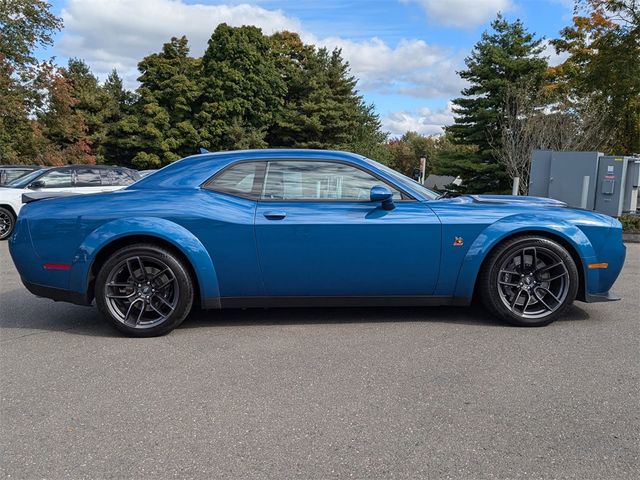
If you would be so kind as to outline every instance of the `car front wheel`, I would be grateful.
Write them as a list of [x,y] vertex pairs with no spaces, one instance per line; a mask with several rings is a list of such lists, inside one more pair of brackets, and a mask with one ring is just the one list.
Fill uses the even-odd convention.
[[578,271],[574,260],[564,247],[551,239],[535,236],[515,237],[498,246],[490,255],[480,276],[479,293],[484,304],[493,314],[511,324],[519,326],[544,326],[556,320],[574,300],[577,294],[579,279]]
[[96,303],[102,314],[119,330],[131,336],[144,337],[162,335],[177,327],[187,316],[193,304],[194,293],[193,282],[183,262],[172,252],[156,245],[148,244],[125,247],[117,251],[104,263],[96,278]]
[[13,231],[15,224],[15,217],[11,211],[3,207],[0,207],[0,240],[5,240],[10,236]]

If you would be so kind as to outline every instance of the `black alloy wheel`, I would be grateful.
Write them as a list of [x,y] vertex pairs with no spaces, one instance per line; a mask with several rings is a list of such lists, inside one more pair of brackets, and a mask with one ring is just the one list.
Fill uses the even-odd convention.
[[190,311],[194,298],[193,283],[187,270],[180,259],[172,252],[155,245],[149,244],[126,247],[116,252],[105,262],[96,279],[96,302],[100,310],[116,328],[132,336],[154,336],[166,333],[178,326]]
[[546,325],[557,319],[574,300],[577,293],[579,278],[577,268],[573,259],[564,247],[552,240],[544,237],[525,236],[511,239],[497,247],[490,255],[480,276],[479,291],[483,301],[490,311],[500,318],[514,325],[523,326],[541,326]]
[[0,240],[5,240],[10,236],[14,229],[16,220],[15,217],[11,211],[3,207],[0,207]]

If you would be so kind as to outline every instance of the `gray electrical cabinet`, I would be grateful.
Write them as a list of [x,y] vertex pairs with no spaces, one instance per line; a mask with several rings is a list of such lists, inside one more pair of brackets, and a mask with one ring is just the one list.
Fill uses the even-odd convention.
[[595,180],[598,170],[599,159],[604,155],[599,152],[574,152],[534,150],[532,154],[529,188],[529,195],[551,198],[563,201],[573,207],[582,207],[584,178],[586,175],[590,179],[587,187],[585,208],[593,209],[596,195],[596,189]]
[[550,176],[551,160],[553,153],[551,150],[533,150],[532,155],[529,182],[529,195],[539,197],[549,197],[549,180]]
[[607,156],[599,152],[564,152],[541,150],[534,150],[532,154],[529,187],[529,195],[552,198],[566,202],[569,206],[586,208],[617,217],[624,213],[637,211],[640,179],[640,157]]
[[563,201],[572,207],[582,207],[583,185],[583,180],[586,175],[590,178],[586,195],[586,204],[584,208],[593,209],[596,195],[595,179],[598,171],[599,160],[604,154],[597,152],[553,152],[551,162],[549,182],[549,197]]
[[597,193],[595,205],[595,210],[612,216],[619,216],[623,213],[635,212],[637,208],[638,188],[640,181],[640,158],[604,156],[600,159],[597,180]]

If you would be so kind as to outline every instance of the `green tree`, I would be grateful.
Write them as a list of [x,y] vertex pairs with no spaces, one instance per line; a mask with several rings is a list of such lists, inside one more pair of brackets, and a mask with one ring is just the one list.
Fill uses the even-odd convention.
[[555,81],[553,87],[558,95],[570,100],[570,110],[579,110],[586,101],[595,101],[604,105],[605,125],[613,126],[611,144],[606,146],[614,154],[629,154],[640,152],[640,3],[636,0],[578,0],[576,4],[576,14],[573,19],[573,25],[562,30],[561,38],[551,41],[558,52],[566,52],[569,56],[564,63],[550,70]]
[[97,77],[92,73],[89,67],[82,59],[71,58],[66,69],[60,71],[70,87],[70,94],[75,100],[72,108],[82,119],[86,135],[91,144],[93,153],[102,152],[102,145],[106,139],[108,125],[105,118],[107,99]]
[[[444,135],[438,138],[435,152],[433,156],[433,168],[432,173],[439,175],[450,175],[459,176],[463,179],[474,178],[478,175],[478,162],[468,161],[471,158],[476,158],[477,154],[477,146],[473,145],[468,145],[455,142],[450,133],[446,132]],[[452,185],[450,190],[459,193],[470,191],[464,184],[458,187]],[[456,165],[456,170],[452,172],[451,165]]]
[[340,50],[317,49],[312,45],[305,45],[296,33],[280,32],[271,36],[272,50],[278,69],[282,74],[286,89],[282,107],[276,116],[267,136],[268,143],[272,146],[329,149],[346,149],[384,161],[388,158],[388,151],[383,147],[388,135],[381,130],[380,120],[373,106],[366,104],[356,89],[357,80],[350,73],[349,64],[342,58]]
[[352,139],[350,140],[346,149],[383,163],[388,163],[390,156],[385,146],[389,136],[388,132],[383,131],[381,122],[373,104],[367,104],[362,100],[358,104],[357,126]]
[[188,40],[184,37],[172,39],[164,45],[162,51],[145,57],[138,65],[141,75],[138,79],[140,83],[137,93],[139,97],[134,112],[118,123],[118,130],[121,135],[133,135],[132,145],[120,144],[125,150],[129,147],[137,152],[132,161],[133,165],[138,168],[156,168],[174,161],[186,155],[195,153],[200,143],[200,138],[194,123],[195,110],[200,93],[199,80],[199,60],[189,57]]
[[389,157],[385,164],[395,170],[408,176],[413,177],[414,170],[419,167],[416,158],[415,153],[409,144],[404,139],[391,139],[386,145]]
[[106,164],[126,164],[131,166],[131,160],[134,156],[136,147],[135,138],[136,132],[128,128],[127,120],[131,116],[136,98],[134,94],[124,88],[123,82],[115,69],[107,77],[102,87],[104,98],[103,120],[106,128],[105,136],[100,142],[100,146],[96,153],[101,161]]
[[491,23],[492,32],[485,32],[465,62],[467,68],[458,74],[470,84],[462,92],[462,97],[454,100],[455,123],[446,129],[455,144],[477,146],[475,153],[461,158],[454,156],[440,156],[438,168],[443,173],[461,176],[465,182],[465,190],[471,192],[503,192],[509,189],[510,180],[496,159],[496,149],[500,148],[500,123],[505,114],[507,93],[513,86],[527,84],[536,92],[545,83],[547,62],[541,55],[543,48],[540,40],[527,31],[521,21],[509,22],[500,15]]
[[267,130],[273,123],[282,107],[285,85],[271,49],[272,44],[259,28],[251,26],[231,27],[223,23],[216,28],[210,39],[202,60],[202,89],[199,112],[196,116],[203,147],[217,149],[232,149],[242,147],[261,147],[266,146],[265,138]]

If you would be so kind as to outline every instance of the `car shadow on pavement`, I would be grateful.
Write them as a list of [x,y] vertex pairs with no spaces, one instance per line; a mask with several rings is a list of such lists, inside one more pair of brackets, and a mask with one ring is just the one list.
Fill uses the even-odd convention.
[[[253,326],[358,323],[364,324],[398,322],[415,322],[444,323],[509,328],[478,305],[468,307],[381,307],[319,308],[231,309],[218,311],[214,310],[204,311],[195,308],[179,328],[184,329],[241,326]],[[0,293],[0,329],[5,331],[0,335],[0,341],[44,331],[62,331],[77,335],[117,337],[122,335],[111,327],[94,306],[86,307],[63,303],[35,297],[20,288]],[[560,321],[589,320],[589,313],[574,304]],[[24,330],[19,334],[16,330]],[[6,333],[9,328],[12,332]]]
[[[509,326],[494,317],[478,304],[467,307],[383,307],[297,308],[247,309],[233,309],[218,311],[193,311],[179,328],[184,329],[217,326],[221,327],[238,326],[271,325],[337,324],[356,323],[404,323],[413,322],[442,323],[509,328]],[[589,313],[573,304],[560,321],[589,320]]]

